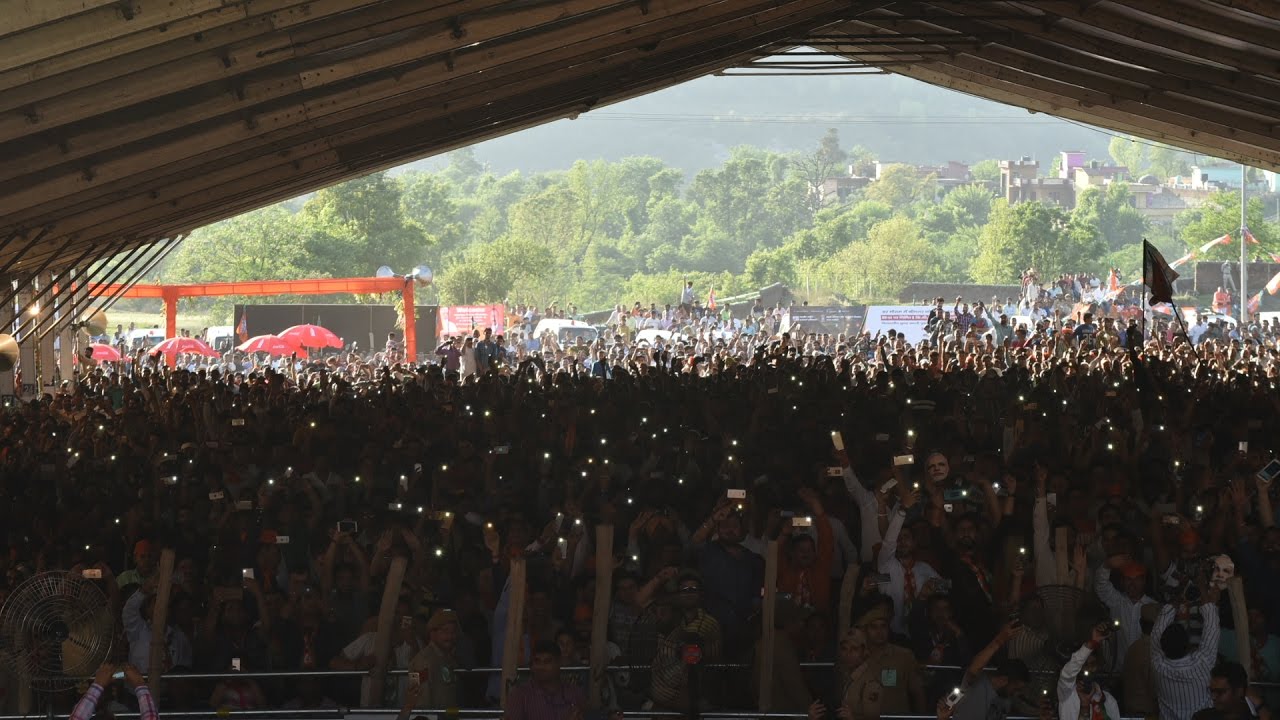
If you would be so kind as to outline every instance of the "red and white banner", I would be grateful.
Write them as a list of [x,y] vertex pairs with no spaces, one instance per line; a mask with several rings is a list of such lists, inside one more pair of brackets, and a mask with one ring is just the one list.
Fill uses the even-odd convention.
[[1197,253],[1196,251],[1192,251],[1168,264],[1172,268],[1176,268],[1196,257]]
[[437,325],[439,337],[452,336],[471,333],[475,329],[491,328],[495,334],[504,332],[504,307],[498,303],[493,305],[463,306],[442,306],[438,309],[439,321]]
[[1269,294],[1274,295],[1278,292],[1280,292],[1280,273],[1278,273],[1271,278],[1265,287]]
[[1231,243],[1231,235],[1226,234],[1208,242],[1199,248],[1198,252],[1203,253],[1207,252],[1212,248],[1218,245],[1227,245]]

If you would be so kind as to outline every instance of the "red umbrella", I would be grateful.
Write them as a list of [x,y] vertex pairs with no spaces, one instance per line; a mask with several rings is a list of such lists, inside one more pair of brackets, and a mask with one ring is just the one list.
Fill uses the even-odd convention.
[[165,354],[167,356],[185,353],[202,355],[208,357],[221,357],[218,352],[199,339],[190,337],[176,337],[167,339],[159,343],[150,350],[151,355]]
[[279,337],[299,347],[306,348],[334,348],[341,349],[344,345],[343,341],[335,334],[327,329],[316,325],[305,324],[291,327],[280,333]]
[[122,358],[118,350],[111,346],[104,344],[96,343],[89,346],[91,350],[90,359],[97,361],[102,361],[119,362]]
[[251,338],[238,346],[237,350],[244,352],[261,352],[279,356],[289,355],[295,352],[298,348],[276,335],[259,335]]

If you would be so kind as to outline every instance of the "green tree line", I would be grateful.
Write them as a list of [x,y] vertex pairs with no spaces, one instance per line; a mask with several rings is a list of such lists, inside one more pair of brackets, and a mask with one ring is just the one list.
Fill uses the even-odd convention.
[[[823,178],[842,173],[848,164],[869,173],[873,155],[863,147],[844,150],[834,129],[808,154],[784,154],[753,147],[735,147],[721,165],[690,177],[652,157],[631,157],[615,162],[579,160],[565,171],[495,176],[468,150],[454,152],[441,172],[378,173],[321,190],[303,201],[275,205],[197,230],[158,272],[161,282],[198,282],[279,278],[368,276],[384,264],[402,273],[421,263],[434,268],[435,282],[426,299],[452,304],[493,302],[572,303],[585,310],[638,302],[673,302],[686,277],[704,294],[712,287],[722,297],[781,281],[816,301],[890,301],[911,281],[1014,283],[1026,266],[1045,274],[1118,268],[1138,273],[1141,238],[1153,233],[1123,182],[1082,191],[1072,211],[1034,202],[1011,206],[994,194],[1000,169],[992,159],[973,166],[976,183],[944,190],[935,178],[903,164],[884,167],[880,179],[838,203],[824,202],[811,188]],[[1202,208],[1185,212],[1153,238],[1172,258],[1238,226],[1238,194],[1220,193]],[[1250,206],[1250,224],[1263,249],[1280,249],[1280,230],[1263,219],[1261,203]],[[1173,167],[1173,160],[1158,152],[1147,164]],[[1217,248],[1207,259],[1233,252]]]

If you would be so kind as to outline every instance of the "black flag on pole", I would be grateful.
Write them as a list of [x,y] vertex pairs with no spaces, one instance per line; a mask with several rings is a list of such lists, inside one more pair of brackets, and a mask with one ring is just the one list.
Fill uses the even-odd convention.
[[1150,296],[1149,303],[1153,305],[1157,303],[1172,303],[1173,283],[1179,277],[1178,273],[1171,268],[1157,249],[1150,243],[1144,239],[1143,244],[1143,267],[1144,283],[1150,290]]

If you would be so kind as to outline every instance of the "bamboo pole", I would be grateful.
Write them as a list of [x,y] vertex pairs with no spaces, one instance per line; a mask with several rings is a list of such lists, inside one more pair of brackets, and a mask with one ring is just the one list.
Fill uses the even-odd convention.
[[612,577],[614,561],[613,552],[614,529],[612,525],[599,525],[596,530],[595,588],[590,655],[590,709],[598,709],[603,706],[604,692],[607,683],[608,647],[608,624],[611,601]]
[[159,561],[158,582],[151,620],[151,637],[148,670],[148,684],[153,693],[159,696],[162,674],[167,670],[163,666],[168,637],[167,628],[167,619],[172,586],[172,577],[175,560],[175,553],[173,549],[167,548],[161,551]]
[[406,557],[396,557],[392,561],[389,569],[379,612],[374,644],[376,661],[370,675],[370,680],[362,694],[362,707],[375,707],[380,705],[382,698],[382,691],[389,663],[392,634],[399,624],[399,618],[395,617],[395,612],[408,563]]

